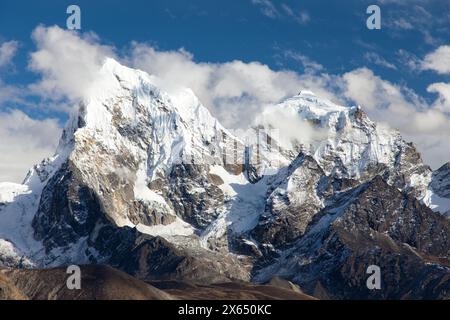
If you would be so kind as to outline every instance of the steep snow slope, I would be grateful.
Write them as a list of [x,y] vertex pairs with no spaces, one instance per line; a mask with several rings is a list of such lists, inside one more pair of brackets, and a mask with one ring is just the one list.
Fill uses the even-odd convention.
[[268,185],[268,179],[264,178],[253,184],[248,181],[244,174],[236,175],[231,174],[219,166],[213,166],[209,172],[216,175],[224,182],[218,186],[223,192],[225,196],[224,206],[218,207],[219,215],[201,234],[201,245],[206,248],[216,249],[224,249],[229,252],[229,239],[237,236],[253,229],[256,225],[260,215],[264,209],[265,201]]

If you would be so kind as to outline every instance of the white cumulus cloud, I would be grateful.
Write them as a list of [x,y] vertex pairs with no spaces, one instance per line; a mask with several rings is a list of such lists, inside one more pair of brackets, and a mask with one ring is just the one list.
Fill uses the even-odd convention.
[[31,118],[20,110],[11,110],[4,112],[0,112],[0,182],[8,181],[20,183],[25,177],[27,170],[31,168],[34,164],[38,163],[43,159],[54,153],[61,130],[56,119],[49,119],[37,120]]
[[425,70],[432,70],[440,74],[450,74],[450,45],[443,45],[438,48],[434,51],[426,55],[422,63],[422,68]]
[[95,35],[87,34],[83,36],[71,31],[64,30],[56,26],[50,27],[38,26],[33,32],[32,37],[38,49],[31,54],[29,65],[30,69],[42,75],[42,79],[29,87],[35,94],[55,100],[56,99],[66,97],[72,100],[83,98],[95,80],[98,72],[106,56],[114,56],[113,49],[108,46],[100,45]]

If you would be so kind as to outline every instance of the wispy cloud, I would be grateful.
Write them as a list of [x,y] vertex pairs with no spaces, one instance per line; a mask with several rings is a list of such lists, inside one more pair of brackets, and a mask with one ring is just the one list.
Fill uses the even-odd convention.
[[307,56],[300,53],[289,50],[283,52],[284,59],[285,58],[292,59],[297,62],[303,67],[303,71],[306,73],[310,74],[314,74],[324,70],[324,66],[319,63],[313,60]]
[[418,57],[414,54],[413,53],[403,49],[399,49],[396,53],[397,60],[402,66],[406,67],[408,71],[412,71],[416,72],[421,70],[421,63],[422,63],[419,57]]
[[287,15],[288,16],[292,18],[300,24],[306,24],[310,21],[310,17],[308,13],[305,11],[296,12],[290,7],[288,5],[283,3],[281,6],[284,11]]
[[403,30],[410,30],[414,29],[414,27],[411,22],[408,21],[404,18],[400,18],[400,19],[392,21],[392,25],[396,28]]
[[260,8],[260,12],[264,15],[270,18],[274,19],[280,16],[280,12],[278,10],[270,0],[252,0],[252,4],[256,5]]
[[311,19],[309,13],[303,10],[296,10],[287,4],[283,2],[279,8],[276,7],[274,3],[269,0],[252,0],[251,3],[259,7],[261,13],[265,16],[272,19],[292,19],[298,23],[304,25],[308,23]]
[[385,1],[383,4],[390,9],[389,10],[385,9],[383,12],[383,25],[388,28],[392,35],[396,37],[403,37],[408,31],[413,32],[417,32],[422,35],[425,42],[430,45],[434,45],[439,44],[442,40],[440,39],[438,30],[442,31],[449,30],[448,17],[440,12],[437,16],[432,10],[433,9],[431,1],[424,1],[415,0],[411,1]]
[[4,69],[9,68],[14,68],[13,60],[17,52],[20,45],[18,41],[13,40],[6,42],[0,43],[0,68],[2,71],[0,74],[0,107],[5,107],[3,103],[10,103],[8,104],[24,102],[26,101],[22,98],[25,94],[22,89],[15,85],[12,85],[5,83],[2,77],[6,73]]
[[7,41],[9,42],[4,42],[0,44],[0,67],[3,67],[10,64],[17,51],[19,46],[19,42],[17,41]]
[[368,62],[376,65],[391,69],[396,70],[397,68],[395,65],[389,62],[381,56],[378,54],[374,52],[366,52],[364,55],[364,59]]

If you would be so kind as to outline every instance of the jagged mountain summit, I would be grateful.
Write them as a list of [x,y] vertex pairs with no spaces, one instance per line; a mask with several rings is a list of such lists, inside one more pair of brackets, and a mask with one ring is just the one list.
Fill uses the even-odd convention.
[[[249,130],[256,138],[251,142],[223,127],[199,101],[191,89],[162,90],[157,78],[107,59],[87,98],[82,101],[67,123],[55,155],[32,168],[22,185],[0,183],[0,265],[19,267],[55,267],[70,264],[109,264],[143,280],[191,280],[203,283],[237,280],[265,282],[278,275],[301,285],[305,292],[319,297],[344,298],[446,298],[449,292],[449,221],[444,214],[450,210],[450,185],[448,165],[434,172],[424,163],[413,144],[405,142],[398,132],[372,122],[360,107],[342,107],[306,91],[268,109],[262,119],[282,114],[311,129],[314,134],[306,140],[300,135],[276,136],[271,121],[262,121]],[[377,263],[386,270],[386,292],[372,292],[365,287],[363,266]]]

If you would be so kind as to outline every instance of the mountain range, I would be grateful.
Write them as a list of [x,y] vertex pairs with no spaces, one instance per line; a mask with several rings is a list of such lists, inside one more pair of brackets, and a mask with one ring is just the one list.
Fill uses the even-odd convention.
[[[44,272],[69,265],[105,265],[115,268],[144,283],[167,282],[188,282],[195,286],[212,286],[225,283],[255,286],[280,279],[298,287],[304,294],[321,299],[450,299],[450,163],[434,171],[425,164],[413,143],[406,142],[398,131],[371,120],[361,107],[344,107],[321,98],[306,90],[276,105],[268,107],[245,134],[224,127],[211,114],[190,89],[163,86],[157,77],[124,66],[112,59],[107,59],[88,95],[71,114],[54,155],[31,168],[22,184],[0,183],[0,264],[20,283],[20,272]],[[371,290],[366,286],[367,268],[372,265],[380,266],[381,274],[381,290]]]

